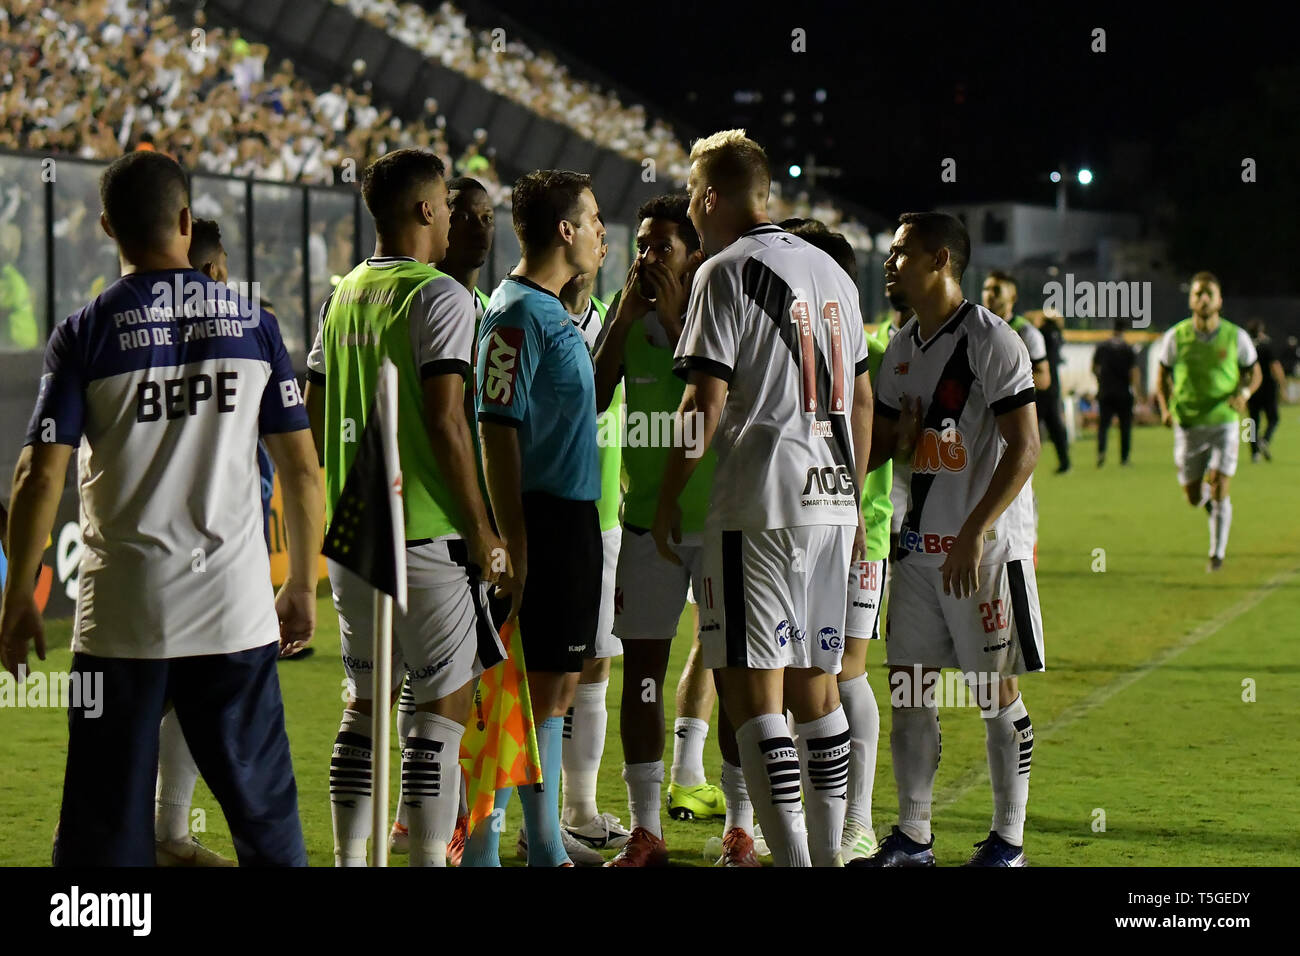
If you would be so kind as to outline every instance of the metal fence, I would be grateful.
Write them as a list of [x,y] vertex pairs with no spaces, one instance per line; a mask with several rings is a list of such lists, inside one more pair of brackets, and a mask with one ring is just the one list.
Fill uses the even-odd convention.
[[[330,290],[332,277],[344,275],[374,249],[374,228],[356,186],[308,186],[196,173],[190,179],[194,215],[217,220],[229,259],[230,281],[259,281],[263,298],[273,304],[287,349],[299,369],[303,368],[318,313]],[[92,299],[120,275],[115,246],[99,225],[98,178],[106,162],[30,154],[0,153],[0,353],[40,350],[57,323]],[[498,211],[492,254],[480,274],[479,287],[489,292],[518,261],[519,251],[508,209]],[[632,256],[633,230],[627,223],[607,222],[610,252],[597,282],[597,295],[610,296],[620,287]]]

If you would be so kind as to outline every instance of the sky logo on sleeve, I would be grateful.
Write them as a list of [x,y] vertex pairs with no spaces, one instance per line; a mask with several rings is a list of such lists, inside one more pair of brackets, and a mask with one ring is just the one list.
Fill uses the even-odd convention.
[[524,334],[523,328],[499,327],[492,331],[487,343],[487,363],[485,383],[485,402],[501,406],[509,406],[513,399],[519,352],[522,346]]

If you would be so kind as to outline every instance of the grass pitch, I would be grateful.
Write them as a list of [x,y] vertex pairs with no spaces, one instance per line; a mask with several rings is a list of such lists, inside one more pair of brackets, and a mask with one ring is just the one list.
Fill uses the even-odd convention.
[[[1075,471],[1056,477],[1054,452],[1046,447],[1035,482],[1040,507],[1039,585],[1046,635],[1047,671],[1021,680],[1037,737],[1025,839],[1031,865],[1291,865],[1300,855],[1300,837],[1293,826],[1294,770],[1300,760],[1300,667],[1294,647],[1300,625],[1300,523],[1294,519],[1294,490],[1300,483],[1300,415],[1286,407],[1274,462],[1251,465],[1246,448],[1233,485],[1234,523],[1225,567],[1215,576],[1204,572],[1208,539],[1206,515],[1187,506],[1173,474],[1171,431],[1149,428],[1134,433],[1133,467],[1095,469],[1092,440],[1075,443]],[[46,865],[59,809],[66,741],[66,716],[56,709],[0,711],[0,865]],[[342,672],[336,619],[327,599],[321,601],[314,657],[280,666],[307,846],[313,866],[333,862],[326,769],[341,710]],[[935,796],[935,852],[941,866],[964,862],[973,843],[987,835],[991,809],[982,721],[975,710],[941,710],[944,743]],[[881,836],[897,818],[889,748],[889,719],[882,644],[869,652],[870,679],[883,713],[873,821]],[[600,807],[628,820],[617,723],[622,668],[615,658],[608,700],[610,718],[599,792]],[[706,865],[704,841],[721,833],[721,821],[681,823],[665,819],[665,837],[676,865]],[[193,804],[206,815],[205,843],[228,856],[234,852],[218,805],[200,780]],[[52,651],[41,669],[67,669],[69,622],[54,622],[47,630]],[[502,841],[503,861],[512,865],[521,808],[512,800]],[[689,645],[679,629],[667,686],[674,687]],[[721,760],[712,734],[704,755],[709,778],[716,784]],[[394,750],[392,788],[396,795],[398,761]]]

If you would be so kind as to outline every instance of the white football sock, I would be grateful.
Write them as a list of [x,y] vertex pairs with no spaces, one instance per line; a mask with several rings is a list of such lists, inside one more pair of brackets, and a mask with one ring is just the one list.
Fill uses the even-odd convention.
[[933,786],[940,760],[941,734],[937,707],[897,707],[892,710],[891,748],[899,802],[899,827],[911,840],[928,845],[931,840],[931,807]]
[[838,683],[839,693],[849,727],[851,745],[847,797],[846,820],[855,822],[872,829],[872,798],[876,768],[880,719],[878,706],[866,675]]
[[1210,485],[1206,482],[1202,482],[1201,487],[1201,498],[1198,503],[1198,507],[1204,507],[1211,499],[1212,490]]
[[339,732],[334,743],[330,767],[330,793],[334,843],[335,865],[342,867],[366,866],[366,844],[371,832],[372,782],[372,761],[371,716],[348,708],[343,714]]
[[608,717],[606,703],[608,680],[596,683],[578,684],[572,705],[565,718],[562,753],[562,822],[568,825],[582,825],[594,819],[598,812],[596,798],[598,775],[605,743]]
[[1232,518],[1232,505],[1229,496],[1220,500],[1212,501],[1209,521],[1210,531],[1210,556],[1224,559]]
[[662,839],[660,809],[662,784],[664,777],[664,763],[660,761],[624,765],[623,776],[627,786],[632,828],[641,827]]
[[674,738],[671,777],[672,782],[682,787],[694,787],[706,783],[706,778],[703,763],[703,752],[709,726],[708,721],[689,717],[677,717],[674,723]]
[[[399,746],[403,746],[405,742],[412,732],[416,705],[413,693],[410,687],[409,675],[403,681],[398,703],[396,722]],[[396,822],[404,826],[408,825],[408,815],[404,800],[404,794],[400,786],[397,796]]]
[[850,735],[848,723],[842,705],[830,713],[816,720],[798,724],[800,762],[805,774],[804,793],[804,808],[807,824],[807,839],[812,865],[824,867],[837,865],[846,810],[846,797],[850,758]]
[[403,801],[409,811],[409,866],[446,867],[446,846],[454,833],[459,792],[453,774],[459,775],[459,749],[464,727],[448,718],[428,712],[418,712],[412,715],[410,736],[403,742],[402,761]]
[[161,719],[159,739],[160,743],[156,792],[155,839],[159,841],[172,841],[186,839],[189,835],[189,820],[193,794],[199,772],[187,745],[174,708]]
[[800,801],[800,778],[798,754],[783,714],[761,714],[745,722],[735,733],[750,797],[762,827],[764,838],[772,852],[775,865],[789,867],[811,867],[803,810]]
[[726,802],[724,828],[724,834],[737,826],[742,829],[752,838],[754,830],[753,815],[753,806],[750,800],[742,767],[731,764],[724,759],[722,764],[720,784]]
[[993,796],[994,811],[991,828],[1010,844],[1022,846],[1033,743],[1033,728],[1021,696],[998,712],[996,716],[986,719],[986,742]]

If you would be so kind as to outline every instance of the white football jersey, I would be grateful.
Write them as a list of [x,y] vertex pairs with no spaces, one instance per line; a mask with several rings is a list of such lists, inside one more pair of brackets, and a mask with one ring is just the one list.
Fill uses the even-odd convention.
[[683,333],[676,348],[674,371],[684,379],[695,369],[726,380],[730,387],[713,440],[718,462],[710,502],[710,527],[719,530],[763,530],[808,525],[856,525],[858,512],[855,461],[850,422],[855,378],[867,370],[867,347],[855,284],[828,254],[768,222],[752,229],[701,266],[693,281]]
[[[1035,401],[1029,354],[1022,340],[1002,318],[982,307],[965,301],[928,341],[921,341],[917,318],[910,319],[888,345],[877,377],[876,410],[882,417],[897,419],[905,400],[921,399],[922,431],[910,464],[909,506],[901,528],[897,558],[928,565],[940,566],[966,519],[985,493],[1006,445],[997,427],[996,417]],[[982,566],[1033,557],[1034,531],[1031,481],[1027,481],[1020,492],[985,535]]]
[[261,509],[257,446],[259,435],[305,430],[309,425],[298,385],[275,318],[197,271],[139,272],[117,280],[91,303],[59,324],[48,344],[40,393],[27,435],[27,444],[56,443],[77,446],[82,550],[72,650],[100,657],[157,659],[235,653],[275,642],[279,637]]

